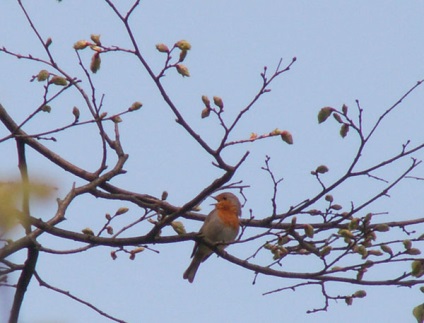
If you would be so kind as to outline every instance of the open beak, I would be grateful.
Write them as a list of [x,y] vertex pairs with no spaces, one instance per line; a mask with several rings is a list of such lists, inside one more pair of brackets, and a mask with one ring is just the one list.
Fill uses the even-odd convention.
[[[210,196],[216,201],[217,201],[217,197],[214,196]],[[218,203],[211,203],[211,205],[215,205]]]

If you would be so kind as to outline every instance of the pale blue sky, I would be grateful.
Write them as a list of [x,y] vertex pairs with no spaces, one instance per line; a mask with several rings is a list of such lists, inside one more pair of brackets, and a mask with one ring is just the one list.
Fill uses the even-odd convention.
[[[248,138],[251,132],[266,133],[278,127],[292,132],[295,144],[290,147],[276,138],[227,150],[226,157],[235,162],[247,148],[252,153],[235,178],[251,186],[246,192],[248,203],[244,209],[244,217],[251,207],[257,218],[270,215],[271,180],[260,169],[268,153],[277,176],[284,177],[279,204],[280,213],[321,189],[308,173],[322,163],[328,165],[331,171],[326,178],[330,181],[342,173],[356,147],[357,139],[350,135],[342,141],[335,122],[318,126],[316,116],[321,107],[329,105],[339,108],[345,102],[353,112],[358,98],[364,110],[364,125],[367,130],[379,116],[419,80],[424,78],[424,2],[376,1],[143,1],[130,22],[147,60],[156,71],[162,67],[164,56],[156,51],[155,44],[165,43],[171,46],[180,39],[187,39],[193,46],[185,62],[192,76],[187,79],[168,71],[165,82],[168,92],[185,117],[208,142],[217,142],[221,133],[217,120],[211,119],[200,120],[202,94],[222,96],[226,109],[225,115],[230,119],[249,102],[261,85],[260,74],[265,65],[273,71],[281,57],[286,65],[296,56],[297,62],[271,86],[272,92],[263,97],[235,131],[233,139]],[[418,289],[366,288],[368,295],[365,299],[355,300],[353,306],[331,302],[329,311],[307,315],[306,310],[323,306],[324,300],[318,288],[311,287],[263,296],[264,292],[296,282],[260,276],[254,286],[252,273],[213,256],[203,264],[193,285],[182,279],[182,273],[188,264],[193,242],[152,247],[161,253],[145,252],[132,261],[121,255],[112,262],[108,248],[97,248],[82,254],[69,256],[41,255],[38,266],[39,274],[50,283],[73,293],[112,315],[130,322],[348,322],[415,322],[411,314],[412,308],[424,300]],[[137,99],[145,104],[139,112],[122,117],[121,132],[124,149],[131,155],[126,167],[129,172],[116,179],[116,183],[128,189],[157,196],[167,189],[170,203],[182,205],[219,174],[210,164],[211,160],[175,122],[174,117],[162,101],[153,85],[134,58],[121,54],[108,54],[103,57],[101,70],[93,78],[100,94],[105,92],[104,109],[112,114],[126,108]],[[108,6],[101,1],[64,1],[60,3],[53,1],[23,1],[44,38],[53,37],[52,51],[64,69],[82,78],[72,46],[76,40],[87,38],[93,33],[102,35],[103,44],[129,46],[128,37]],[[14,118],[21,120],[41,101],[42,85],[27,81],[45,66],[11,58],[0,52],[0,101]],[[373,162],[399,151],[402,143],[410,138],[414,144],[422,140],[424,90],[420,88],[391,116],[380,130],[367,153],[366,161]],[[48,322],[109,322],[90,309],[37,285],[35,281],[29,286],[21,316],[21,323]],[[14,0],[0,2],[0,45],[24,54],[45,55]],[[58,143],[44,143],[78,165],[92,169],[100,161],[92,151],[98,141],[96,129],[80,127],[57,137]],[[391,199],[379,201],[373,211],[391,211],[387,219],[422,218],[423,189],[416,181],[399,184]],[[79,231],[85,227],[100,228],[104,214],[126,204],[101,202],[81,197],[70,209],[63,227]],[[28,125],[27,131],[45,129],[72,121],[72,106],[83,106],[80,97],[71,92],[55,103],[51,113],[42,115]],[[58,196],[62,198],[74,180],[30,151],[29,155],[30,171],[54,180],[59,187]],[[379,185],[355,182],[334,194],[341,204],[365,200]],[[0,163],[0,173],[3,178],[18,173],[15,160],[3,159]],[[40,241],[43,245],[61,250],[72,247],[73,243],[43,236]],[[364,287],[354,286],[328,285],[334,295],[353,292]],[[257,246],[237,246],[227,249],[240,257],[250,255]],[[290,270],[304,270],[307,261],[299,257],[298,262],[285,264]],[[37,209],[35,216],[48,219],[54,207],[53,200],[49,209]],[[2,155],[13,154],[14,142],[2,144]],[[202,204],[202,213],[211,211],[210,199]],[[186,222],[187,229],[194,232],[201,224]],[[136,218],[140,211],[130,205],[130,217]],[[80,53],[87,65],[91,56],[88,51]],[[87,111],[81,110],[81,119],[88,118]],[[0,138],[7,133],[0,126]],[[394,173],[402,171],[402,162]],[[379,175],[393,177],[393,172]]]

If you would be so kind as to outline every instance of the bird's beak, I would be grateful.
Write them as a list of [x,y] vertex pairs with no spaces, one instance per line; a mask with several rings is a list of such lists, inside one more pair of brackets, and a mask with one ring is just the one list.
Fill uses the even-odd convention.
[[[210,196],[216,201],[217,201],[217,197],[215,196]],[[211,205],[215,205],[218,203],[211,203]]]

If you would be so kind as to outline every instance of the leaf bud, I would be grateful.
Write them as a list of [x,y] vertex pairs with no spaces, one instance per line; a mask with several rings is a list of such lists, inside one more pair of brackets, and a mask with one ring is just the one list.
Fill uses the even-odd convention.
[[334,199],[332,195],[328,194],[325,196],[325,200],[329,202],[333,202]]
[[47,80],[49,76],[49,72],[46,70],[41,70],[37,75],[37,81],[41,82]]
[[96,34],[91,34],[90,39],[91,37],[91,39],[96,45],[101,46],[100,37],[102,35]]
[[161,196],[161,200],[164,201],[166,200],[168,196],[168,192],[167,191],[163,191]]
[[339,123],[343,123],[342,118],[341,120],[340,114],[336,113],[333,113],[333,116],[335,120]]
[[290,145],[293,144],[293,138],[290,132],[289,132],[285,130],[283,132],[282,130],[280,134],[283,141]]
[[337,211],[342,209],[342,206],[338,204],[334,204],[333,206],[332,204],[330,208]]
[[78,108],[75,106],[74,105],[72,112],[75,118],[75,122],[77,122],[78,121],[80,116],[80,112]]
[[210,114],[211,109],[207,107],[206,107],[202,110],[201,114],[201,117],[202,119],[208,117]]
[[94,233],[92,229],[90,228],[86,228],[82,230],[82,233],[87,235],[94,236]]
[[326,246],[322,248],[320,252],[320,256],[323,257],[327,256],[331,252],[332,248],[331,246]]
[[176,67],[178,73],[184,77],[189,77],[190,75],[188,68],[185,65],[181,64],[177,64]]
[[380,232],[386,232],[390,230],[390,229],[389,225],[385,224],[377,224],[376,226],[375,224],[374,230]]
[[169,50],[168,46],[162,43],[158,44],[157,43],[156,48],[157,50],[162,53],[168,53],[169,51]]
[[388,246],[384,244],[379,247],[383,250],[381,251],[384,251],[386,253],[390,254],[390,256],[393,256],[393,252],[391,248]]
[[50,36],[46,41],[45,46],[48,48],[52,43],[52,39]]
[[359,290],[355,292],[352,296],[352,297],[359,298],[364,298],[367,294],[365,290]]
[[186,231],[184,225],[181,221],[175,221],[171,222],[171,225],[174,230],[178,235],[182,235],[186,233]]
[[129,208],[125,207],[121,207],[116,211],[115,215],[121,215],[129,211]]
[[318,114],[318,122],[321,123],[325,122],[334,110],[334,108],[330,107],[325,107],[321,109]]
[[129,111],[135,111],[141,108],[144,105],[141,102],[137,101],[133,103],[128,110]]
[[224,107],[223,101],[220,97],[216,96],[213,97],[214,104],[220,108],[222,111]]
[[59,76],[54,76],[51,78],[49,83],[54,84],[60,86],[66,86],[68,83],[66,79],[66,78]]
[[208,97],[209,96],[203,95],[202,96],[202,101],[205,105],[206,107],[210,108],[210,101]]
[[84,49],[91,44],[89,43],[91,42],[89,42],[85,40],[80,40],[76,42],[73,46],[74,49],[76,50],[80,50]]
[[177,42],[176,42],[174,46],[180,49],[180,50],[184,50],[187,51],[191,49],[191,44],[186,40],[181,40]]
[[423,265],[422,261],[418,260],[414,260],[411,264],[411,269],[412,267],[411,274],[412,276],[416,277],[420,277],[422,276],[424,272],[423,269]]
[[51,106],[47,105],[45,105],[41,107],[41,111],[49,113],[51,112]]
[[340,231],[338,232],[340,236],[347,238],[354,238],[355,236],[352,232],[346,229],[340,229],[342,230],[338,230]]
[[345,138],[346,137],[348,132],[349,132],[349,125],[345,123],[341,126],[340,130],[340,134],[342,138]]
[[90,70],[94,73],[95,73],[100,69],[101,61],[100,54],[101,53],[97,52],[92,56],[92,58],[90,66]]
[[308,224],[304,224],[304,231],[307,237],[312,238],[313,238],[314,234],[314,229],[312,225]]
[[323,174],[329,171],[329,168],[328,167],[324,165],[321,165],[317,167],[315,171],[317,173]]
[[118,123],[122,122],[122,118],[118,115],[114,115],[116,116],[112,116],[111,119],[115,124]]
[[409,239],[405,239],[404,241],[403,239],[403,244],[406,250],[407,248],[407,250],[410,249],[412,247],[412,243]]
[[187,52],[189,51],[185,50],[182,50],[180,53],[179,58],[179,62],[183,62],[186,56],[187,56]]
[[412,248],[408,249],[405,253],[411,255],[420,255],[421,253],[421,251],[417,248]]

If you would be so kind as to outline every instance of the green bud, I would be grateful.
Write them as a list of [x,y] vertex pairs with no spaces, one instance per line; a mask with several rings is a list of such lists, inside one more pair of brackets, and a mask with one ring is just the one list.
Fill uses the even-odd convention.
[[201,114],[201,117],[202,119],[208,117],[210,114],[211,109],[207,107],[206,107],[202,110]]
[[90,70],[94,73],[95,73],[100,69],[101,61],[100,54],[101,53],[97,52],[92,56],[92,58],[90,66]]
[[168,53],[169,51],[168,45],[167,47],[165,44],[161,43],[159,44],[157,44],[156,47],[157,50],[162,53]]
[[389,225],[385,224],[377,224],[376,226],[375,224],[374,230],[380,232],[386,232],[390,230],[390,229]]
[[346,137],[349,130],[349,125],[344,123],[341,127],[340,130],[340,134],[342,138],[345,138]]
[[51,78],[49,83],[54,84],[60,86],[66,86],[68,83],[66,79],[66,78],[59,76],[54,76]]
[[188,68],[185,65],[181,64],[177,64],[176,67],[178,73],[184,77],[189,77],[190,75]]
[[220,97],[216,96],[213,97],[214,104],[220,108],[222,110],[224,107],[223,101]]
[[423,274],[423,265],[422,261],[418,260],[414,260],[411,264],[411,269],[412,267],[411,274],[412,276],[417,277],[421,277]]
[[179,235],[187,234],[184,226],[182,222],[180,221],[174,221],[170,223],[175,232]]
[[357,298],[363,298],[367,295],[366,291],[362,290],[359,290],[355,292],[352,296],[352,297]]
[[210,108],[210,101],[209,99],[206,95],[202,95],[202,100],[206,107]]
[[43,105],[45,106],[41,107],[41,111],[49,113],[51,112],[51,107],[48,105]]
[[80,40],[76,42],[73,47],[76,50],[81,50],[86,48],[86,47],[90,45],[90,42],[89,42],[85,40]]
[[52,43],[52,39],[50,36],[46,41],[45,46],[48,48]]
[[323,174],[329,171],[329,168],[328,167],[324,165],[321,165],[317,167],[315,171],[317,173]]
[[334,200],[332,195],[329,194],[325,196],[325,200],[329,202],[333,202],[333,200]]
[[135,111],[141,108],[142,107],[142,103],[138,101],[137,101],[133,103],[128,110],[129,111]]
[[314,234],[314,229],[312,225],[308,224],[304,224],[304,231],[306,236],[310,238],[313,238]]
[[80,112],[78,108],[74,106],[72,112],[75,118],[75,122],[77,122],[78,121],[80,116]]
[[351,297],[347,297],[345,298],[345,302],[348,306],[352,305],[353,301],[353,298]]
[[288,144],[291,145],[293,144],[293,138],[290,132],[289,132],[285,130],[283,132],[282,130],[280,134],[282,139],[282,140]]
[[107,226],[106,228],[107,232],[109,235],[113,235],[113,228],[111,226]]
[[320,252],[320,256],[323,257],[327,256],[331,252],[332,248],[331,246],[326,246],[322,248]]
[[49,72],[46,70],[42,70],[38,73],[37,77],[37,81],[41,82],[47,80],[49,76]]
[[96,45],[101,46],[100,37],[100,35],[98,34],[92,34],[91,37],[91,39]]
[[330,107],[325,107],[321,109],[318,114],[318,122],[321,123],[322,123],[328,119],[328,118],[334,110],[334,108]]
[[122,122],[122,118],[118,115],[114,115],[116,116],[112,116],[111,119],[114,123],[118,123]]
[[180,53],[179,58],[179,62],[183,62],[186,56],[187,56],[187,52],[189,51],[185,50],[182,50]]
[[403,244],[406,250],[407,248],[407,250],[410,249],[412,247],[412,243],[409,239],[405,239],[404,241],[403,239]]
[[388,246],[383,244],[383,245],[380,246],[380,247],[382,250],[383,251],[389,254],[391,255],[389,256],[393,256],[393,252],[391,248]]
[[379,250],[368,250],[368,254],[371,255],[376,256],[380,256],[384,254]]
[[404,253],[411,255],[420,255],[421,253],[421,251],[419,249],[415,248],[411,248],[405,251],[407,252]]
[[91,228],[86,228],[82,230],[82,233],[87,235],[94,236],[94,233]]
[[413,312],[413,316],[416,318],[417,322],[418,323],[423,323],[424,321],[424,304],[422,304],[415,307],[414,306]]
[[342,209],[342,206],[338,204],[334,204],[333,206],[332,204],[330,208],[337,211]]
[[351,238],[351,239],[355,237],[355,235],[350,231],[346,229],[342,229],[338,231],[339,235],[345,238]]
[[342,123],[344,122],[342,120],[340,114],[336,113],[333,113],[333,116],[336,121],[341,124]]
[[174,44],[176,45],[173,45],[181,50],[185,50],[186,51],[191,49],[191,45],[188,41],[184,40],[181,40]]
[[129,208],[125,207],[121,207],[116,211],[115,215],[121,215],[129,211]]
[[349,224],[348,227],[349,230],[355,230],[359,227],[359,223],[360,219],[358,218],[352,218],[352,219]]

